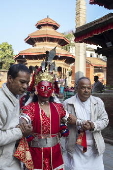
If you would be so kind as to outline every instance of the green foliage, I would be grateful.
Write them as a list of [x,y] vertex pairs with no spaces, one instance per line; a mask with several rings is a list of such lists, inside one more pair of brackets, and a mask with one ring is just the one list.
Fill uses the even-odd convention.
[[74,36],[73,33],[69,33],[64,36],[71,41]]
[[15,62],[13,58],[14,54],[14,52],[12,47],[13,46],[9,44],[6,42],[2,42],[4,43],[0,44],[0,59],[1,67],[2,69],[6,69],[7,70],[10,66],[10,64]]
[[65,39],[66,38],[71,42],[69,44],[62,47],[64,49],[69,52],[70,52],[70,47],[75,46],[74,40],[74,36],[72,32],[71,33],[63,34],[65,35]]

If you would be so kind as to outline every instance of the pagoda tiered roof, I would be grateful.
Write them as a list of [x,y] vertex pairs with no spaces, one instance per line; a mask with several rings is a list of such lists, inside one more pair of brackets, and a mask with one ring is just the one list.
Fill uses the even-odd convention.
[[[44,59],[46,55],[46,51],[49,51],[53,49],[55,44],[53,43],[48,43],[44,42],[46,43],[37,43],[37,46],[21,51],[20,51],[19,55],[16,56],[16,58],[21,59],[23,58],[24,55],[26,59],[38,59],[42,60]],[[59,47],[61,46],[57,46],[57,44],[56,43],[56,56],[55,54],[54,60],[62,60],[66,63],[70,64],[74,62],[75,60],[74,56],[72,55],[67,51]]]
[[56,22],[48,17],[39,21],[36,25],[37,29],[38,28],[40,29],[36,31],[28,35],[28,36],[25,40],[25,42],[33,46],[32,47],[32,48],[27,49],[19,52],[19,54],[15,56],[15,59],[19,61],[19,60],[23,59],[34,60],[42,60],[46,58],[46,52],[49,51],[50,51],[56,47],[56,54],[54,58],[54,60],[61,60],[66,63],[69,64],[73,63],[75,61],[75,57],[67,51],[63,49],[62,50],[62,46],[69,44],[69,41],[66,37],[65,39],[65,35],[58,32],[56,30],[59,26]]
[[48,25],[53,27],[55,30],[59,28],[60,26],[58,23],[51,19],[52,18],[46,17],[48,18],[45,18],[37,22],[37,24],[35,25],[39,30],[42,26],[46,26],[44,25],[48,26]]
[[69,44],[69,40],[65,38],[66,37],[62,34],[53,29],[53,27],[51,26],[42,26],[41,29],[34,32],[28,35],[29,36],[25,39],[26,43],[31,44],[29,45],[34,45],[36,41],[37,43],[37,41],[40,42],[49,41],[49,42],[51,41],[58,42],[58,44],[60,44],[62,46]]

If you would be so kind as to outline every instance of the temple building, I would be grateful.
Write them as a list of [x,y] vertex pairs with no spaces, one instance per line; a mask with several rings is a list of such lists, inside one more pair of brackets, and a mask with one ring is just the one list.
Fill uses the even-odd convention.
[[[106,63],[106,61],[105,61],[100,58],[90,57],[86,57],[86,77],[90,78],[91,82],[92,85],[94,82],[94,76],[98,76],[100,81],[105,85],[106,85],[106,66],[107,68]],[[75,70],[76,69],[73,63],[71,67],[72,69],[72,80],[73,80],[75,75],[74,76]],[[71,82],[73,83],[75,82]]]
[[[107,64],[106,81],[106,85],[107,85],[104,93],[102,95],[101,93],[93,94],[94,95],[100,97],[104,102],[106,110],[108,114],[109,120],[109,125],[107,130],[107,134],[111,134],[110,129],[109,131],[109,126],[113,128],[113,109],[112,105],[113,97],[113,13],[110,13],[102,17],[84,25],[77,28],[75,34],[75,42],[93,44],[99,46],[96,51],[96,52],[99,56],[100,54],[106,56],[107,58]],[[90,4],[97,4],[104,7],[109,9],[113,9],[113,1],[111,0],[89,0]],[[109,135],[106,137],[109,138]]]
[[99,46],[96,51],[96,52],[99,56],[100,54],[107,57],[107,67],[106,80],[106,84],[109,86],[113,86],[113,78],[112,80],[113,74],[113,35],[112,37],[113,31],[113,13],[110,13],[98,19],[82,26],[77,28],[75,34],[75,41],[81,43],[85,43],[99,45]]
[[[107,61],[106,63],[107,58],[101,54],[97,54],[95,51],[100,47],[95,45],[86,44],[85,58],[86,60],[85,67],[86,77],[89,77],[91,81],[92,85],[94,82],[94,76],[98,76],[100,81],[105,84],[106,84],[106,71],[107,63],[106,65]],[[77,62],[76,60],[77,56],[74,54],[76,54],[76,50],[74,45],[73,47],[74,41],[74,35],[73,35],[70,40],[71,42],[70,46],[69,50],[70,48],[70,53],[71,53],[76,56],[75,61],[76,62]],[[76,68],[74,64],[75,63],[71,64],[72,72],[72,80],[75,80],[75,74]],[[73,34],[71,31],[69,34]],[[82,60],[80,63],[81,64]]]
[[[34,67],[37,66],[35,65],[40,66],[43,61],[47,59],[46,58],[48,54],[46,53],[53,51],[55,52],[55,57],[54,55],[53,61],[55,61],[55,65],[56,69],[55,74],[59,81],[66,83],[67,86],[74,86],[75,84],[75,70],[76,72],[75,63],[75,57],[76,51],[75,46],[71,47],[69,52],[62,48],[64,46],[70,43],[68,39],[64,37],[66,36],[56,31],[59,27],[59,24],[55,22],[55,21],[48,17],[37,22],[37,24],[35,25],[38,30],[28,35],[28,36],[25,40],[25,42],[33,46],[30,48],[19,52],[19,54],[15,56],[16,63],[23,63],[27,65],[28,67],[30,66]],[[106,83],[106,78],[105,80],[106,74],[106,62],[101,60],[100,58],[94,58],[93,60],[93,56],[87,57],[88,48],[86,48],[85,57],[86,55],[86,69],[85,67],[86,76],[90,78],[93,85],[94,81],[94,75],[98,75],[100,79]],[[96,52],[90,47],[89,51],[93,54]],[[73,41],[74,43],[74,38]]]
[[47,56],[49,52],[53,51],[55,55],[53,59],[54,62],[55,60],[55,65],[57,72],[57,77],[60,79],[65,79],[67,76],[67,74],[70,70],[70,64],[74,63],[75,61],[75,56],[74,56],[70,53],[62,48],[62,46],[69,44],[69,40],[62,34],[56,31],[59,27],[60,25],[49,17],[47,17],[37,22],[36,25],[35,25],[38,30],[28,35],[28,36],[25,40],[25,42],[33,46],[30,48],[19,52],[19,54],[15,56],[15,59],[17,63],[23,63],[27,65],[28,67],[31,66],[40,66],[43,61],[46,60]]

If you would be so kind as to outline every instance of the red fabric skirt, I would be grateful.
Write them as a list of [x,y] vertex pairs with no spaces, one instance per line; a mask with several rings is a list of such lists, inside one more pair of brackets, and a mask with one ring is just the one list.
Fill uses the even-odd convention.
[[51,170],[61,166],[62,164],[63,166],[63,161],[61,151],[60,145],[58,144],[52,147],[44,148],[38,148],[30,147],[30,151],[31,153],[34,166],[34,169],[40,169],[47,170]]

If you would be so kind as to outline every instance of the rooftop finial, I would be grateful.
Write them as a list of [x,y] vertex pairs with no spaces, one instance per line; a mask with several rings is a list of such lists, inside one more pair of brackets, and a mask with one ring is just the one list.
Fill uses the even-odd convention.
[[47,15],[47,18],[49,18],[49,15]]

